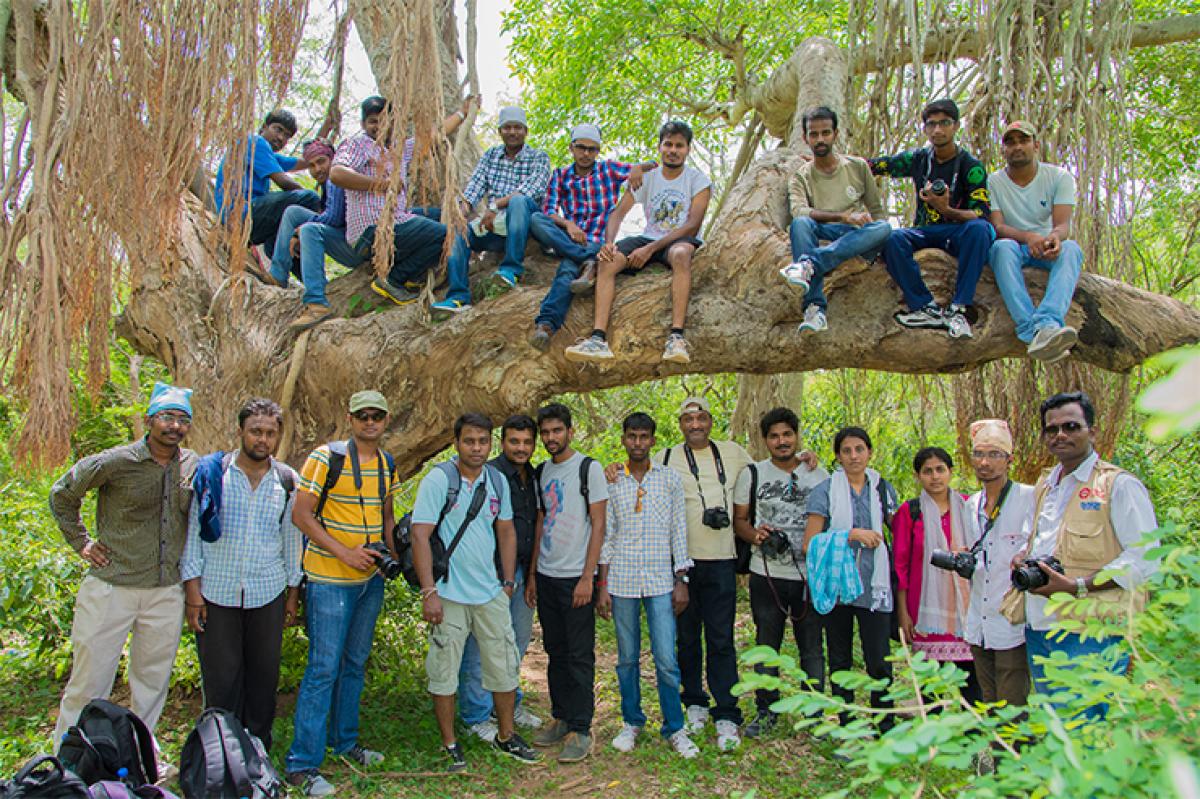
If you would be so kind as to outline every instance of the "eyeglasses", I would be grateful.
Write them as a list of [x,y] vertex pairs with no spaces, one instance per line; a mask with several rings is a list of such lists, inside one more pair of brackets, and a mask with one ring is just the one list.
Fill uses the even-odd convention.
[[600,150],[599,146],[584,145],[576,143],[572,145],[575,150],[585,154],[598,154]]
[[978,460],[1002,460],[1008,457],[1008,454],[1001,451],[986,451],[974,450],[971,454],[972,458]]
[[166,425],[189,426],[192,421],[191,417],[185,414],[181,414],[164,412],[160,412],[153,417],[161,423]]
[[352,414],[357,421],[364,422],[378,422],[382,421],[386,418],[387,413],[380,410],[372,411],[362,410]]
[[924,122],[924,128],[927,130],[935,130],[938,128],[949,128],[957,124],[957,121],[949,118],[942,118],[944,119],[932,120],[928,120]]
[[1056,436],[1061,432],[1069,434],[1077,433],[1085,428],[1085,423],[1077,421],[1068,421],[1058,425],[1045,425],[1043,428],[1043,434],[1047,437],[1052,437]]
[[636,497],[635,512],[638,513],[642,512],[643,507],[642,502],[647,493],[644,487],[639,486]]

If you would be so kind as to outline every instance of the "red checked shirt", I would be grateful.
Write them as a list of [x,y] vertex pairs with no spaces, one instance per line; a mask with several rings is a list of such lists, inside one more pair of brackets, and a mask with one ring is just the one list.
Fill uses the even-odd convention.
[[581,228],[589,241],[603,243],[607,220],[619,198],[620,190],[630,173],[632,165],[610,160],[596,162],[592,171],[582,178],[576,174],[574,164],[555,170],[548,186],[544,208],[545,213],[561,215]]
[[[389,154],[363,131],[348,139],[339,146],[332,162],[334,166],[344,166],[358,173],[371,178],[388,173],[391,161]],[[346,240],[353,247],[367,228],[377,223],[385,203],[386,195],[382,193],[352,190],[346,190]],[[408,138],[405,143],[401,159],[401,186],[394,213],[394,223],[398,224],[409,220],[414,216],[408,211],[406,183],[409,164],[413,155],[414,139]]]

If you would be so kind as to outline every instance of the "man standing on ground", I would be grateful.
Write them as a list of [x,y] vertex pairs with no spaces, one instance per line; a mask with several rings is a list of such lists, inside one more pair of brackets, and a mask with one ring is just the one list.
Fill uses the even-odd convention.
[[601,555],[596,604],[600,614],[614,618],[618,649],[617,672],[620,692],[623,727],[611,744],[622,753],[631,751],[647,721],[641,707],[640,667],[641,641],[641,609],[645,607],[660,706],[663,716],[662,735],[682,757],[689,759],[699,753],[685,729],[675,645],[675,617],[688,603],[687,571],[693,564],[687,554],[686,519],[681,480],[673,470],[651,461],[650,454],[655,442],[655,421],[645,413],[633,413],[624,420],[622,442],[629,458],[610,490],[606,535]]
[[193,483],[195,497],[189,513],[188,536],[180,567],[185,591],[187,625],[196,635],[205,706],[228,709],[270,750],[280,663],[283,628],[296,620],[301,576],[302,535],[291,521],[297,476],[289,465],[274,460],[284,421],[281,407],[269,399],[253,399],[238,412],[239,450],[229,453],[219,451],[200,459]]
[[[147,435],[141,440],[81,459],[51,487],[50,509],[66,541],[90,567],[78,591],[71,633],[72,669],[60,703],[53,743],[55,750],[90,699],[109,696],[125,644],[131,634],[128,671],[131,708],[153,732],[163,709],[181,632],[184,598],[178,563],[185,543],[191,480],[197,459],[195,453],[180,446],[192,424],[191,389],[156,383],[146,415]],[[91,488],[97,491],[94,532],[87,531],[80,512],[83,499]]]
[[[464,648],[469,636],[476,641],[481,663],[482,687],[492,693],[499,729],[493,744],[498,750],[522,762],[535,762],[540,758],[514,731],[513,716],[519,673],[516,642],[509,608],[515,585],[516,543],[507,480],[485,461],[491,449],[492,424],[486,416],[468,412],[457,419],[454,426],[456,456],[452,478],[444,469],[433,469],[421,480],[412,517],[412,563],[420,580],[423,618],[432,625],[426,666],[439,732],[453,772],[466,769],[466,760],[454,732],[455,696]],[[436,534],[447,557],[444,574],[436,573],[430,540]],[[454,478],[461,482],[451,504],[450,484]],[[499,553],[500,577],[495,568]]]
[[[825,670],[822,620],[812,606],[806,586],[807,574],[803,544],[807,517],[806,509],[809,492],[830,475],[822,468],[811,469],[800,461],[799,418],[788,407],[768,411],[760,420],[760,431],[771,457],[742,469],[734,490],[734,533],[752,545],[749,585],[751,610],[756,629],[755,643],[780,650],[789,621],[800,655],[800,665],[817,692],[823,691]],[[779,698],[779,691],[756,690],[756,717],[744,730],[751,739],[772,730],[779,715],[770,709]],[[755,668],[761,673],[777,674],[777,670],[759,666]]]
[[[445,299],[432,305],[431,309],[444,315],[463,311],[471,305],[469,281],[469,262],[472,251],[502,251],[504,255],[499,268],[492,278],[493,285],[502,290],[508,290],[516,285],[524,270],[523,261],[533,214],[541,209],[551,172],[550,160],[545,152],[526,145],[527,129],[525,111],[511,106],[500,109],[498,124],[502,144],[488,149],[478,163],[463,192],[462,209],[469,224],[467,235],[458,237],[448,261],[449,288]],[[487,200],[486,208],[475,225],[475,206],[483,199]]]
[[[788,284],[804,294],[804,320],[799,327],[799,332],[827,330],[824,277],[852,256],[872,262],[891,232],[870,167],[864,159],[834,152],[839,133],[837,113],[824,105],[807,110],[802,119],[805,142],[813,151],[813,160],[803,162],[789,181],[789,197],[792,220],[789,230],[793,263],[780,271]],[[819,240],[829,241],[820,247]]]
[[[1003,132],[1001,152],[1008,166],[988,176],[993,205],[990,216],[997,238],[990,251],[989,260],[999,289],[1015,325],[1018,338],[1026,343],[1028,356],[1052,364],[1066,357],[1078,339],[1077,331],[1064,323],[1082,267],[1083,253],[1078,244],[1069,239],[1075,202],[1075,179],[1064,168],[1039,161],[1040,147],[1036,130],[1029,122],[1017,121],[1007,126]],[[1025,265],[1049,272],[1045,293],[1037,309],[1033,307],[1022,273]]]
[[311,452],[303,466],[292,519],[309,541],[303,560],[306,577],[306,619],[309,644],[307,665],[296,701],[294,737],[285,762],[288,783],[301,788],[302,795],[313,797],[332,795],[337,789],[319,773],[327,748],[366,767],[382,763],[383,755],[358,744],[359,704],[365,678],[365,670],[384,593],[384,580],[375,567],[379,555],[367,546],[384,541],[391,548],[391,531],[394,526],[393,499],[397,485],[391,457],[378,446],[387,428],[388,403],[381,393],[369,390],[352,394],[348,405],[351,439],[324,445]]
[[608,489],[600,464],[572,449],[573,425],[569,408],[555,402],[538,410],[539,435],[550,458],[537,471],[541,502],[532,566],[537,578],[527,586],[526,594],[531,604],[536,602],[543,635],[543,645],[548,658],[548,681],[553,721],[534,737],[534,745],[546,747],[565,740],[559,762],[581,762],[591,750],[591,728],[595,707],[595,621],[593,601],[593,586],[605,532]]
[[618,200],[621,188],[627,180],[634,191],[641,186],[643,170],[655,168],[655,163],[632,165],[612,160],[596,161],[601,148],[601,133],[596,125],[586,123],[574,126],[571,135],[572,164],[554,171],[550,180],[543,211],[533,214],[531,233],[538,242],[562,257],[552,285],[541,305],[530,339],[531,346],[543,351],[548,348],[551,336],[562,326],[574,294],[590,290],[596,279],[596,257],[603,244],[607,220]]
[[1023,626],[1010,623],[1000,612],[1001,600],[1011,585],[1011,560],[1025,546],[1022,530],[1033,508],[1034,487],[1013,481],[1009,476],[1013,444],[1008,424],[1004,420],[987,419],[971,423],[972,463],[976,477],[984,488],[969,498],[965,521],[967,547],[978,547],[965,626],[965,638],[969,644],[983,700],[990,703],[1003,700],[1014,707],[1026,704],[1030,683]]
[[[362,130],[342,143],[334,157],[330,180],[346,191],[346,239],[364,261],[370,258],[391,179],[391,141],[378,141],[389,104],[384,98],[373,95],[362,102]],[[409,304],[419,298],[420,281],[427,270],[439,261],[446,234],[446,226],[424,216],[412,213],[408,207],[407,180],[416,139],[410,137],[404,141],[400,164],[400,187],[391,226],[394,244],[392,266],[387,277],[373,279],[372,290],[399,305]],[[472,97],[468,97],[459,108],[444,119],[441,132],[447,136],[456,131],[466,117]]]
[[[639,271],[652,262],[671,268],[671,326],[662,357],[665,362],[690,363],[689,347],[683,334],[691,285],[691,268],[694,251],[703,243],[698,237],[711,195],[711,180],[699,170],[686,165],[693,137],[692,129],[683,122],[671,121],[663,125],[659,133],[659,152],[662,166],[645,177],[640,188],[626,190],[607,221],[603,246],[598,255],[598,273],[595,286],[594,328],[591,334],[565,350],[567,360],[583,362],[609,360],[615,357],[606,339],[614,297],[616,276],[626,270]],[[622,222],[634,204],[642,203],[646,219],[643,235],[615,241]]]
[[[247,206],[251,221],[251,229],[248,243],[251,247],[262,244],[268,258],[273,255],[277,232],[285,209],[293,205],[301,205],[315,212],[320,206],[320,198],[316,192],[304,188],[289,174],[308,167],[306,160],[278,154],[298,131],[294,115],[278,108],[267,115],[258,133],[249,137],[245,157],[245,172],[241,186],[242,200]],[[221,221],[226,222],[239,199],[227,193],[225,169],[227,159],[223,159],[218,167],[214,188],[214,199]],[[272,182],[279,188],[278,192],[269,191]]]
[[[959,127],[960,111],[952,99],[940,99],[930,103],[922,110],[922,122],[931,146],[868,160],[875,175],[913,179],[918,201],[913,227],[893,230],[884,245],[884,257],[888,272],[900,288],[909,311],[896,313],[893,318],[904,327],[946,329],[951,338],[970,338],[972,333],[965,313],[970,306],[995,233],[988,222],[989,200],[985,169],[979,161],[954,141]],[[928,289],[913,255],[916,251],[930,248],[943,250],[958,259],[956,286],[950,305],[943,311]]]
[[[532,634],[533,608],[526,600],[525,587],[531,576],[530,567],[534,545],[538,507],[537,481],[530,460],[536,445],[536,423],[524,413],[508,417],[501,427],[501,454],[488,462],[507,479],[512,510],[512,520],[516,537],[516,568],[513,574],[514,587],[510,594],[509,610],[520,662],[527,650]],[[478,737],[490,743],[496,738],[497,726],[493,720],[494,704],[491,692],[483,690],[479,647],[473,635],[468,637],[464,647],[458,682],[458,707],[460,718]],[[543,722],[522,703],[523,695],[518,686],[513,723],[536,730]]]

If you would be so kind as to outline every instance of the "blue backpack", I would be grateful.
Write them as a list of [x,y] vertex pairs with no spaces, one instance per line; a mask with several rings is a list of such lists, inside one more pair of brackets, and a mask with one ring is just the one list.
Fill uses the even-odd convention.
[[[223,478],[237,453],[217,451],[201,458],[197,465],[193,478],[194,501],[197,505],[201,539],[207,542],[216,542],[221,536],[219,513],[221,508],[223,488]],[[287,509],[287,503],[295,489],[295,474],[287,465],[272,459],[272,467],[286,493],[285,505],[279,520],[281,524]]]

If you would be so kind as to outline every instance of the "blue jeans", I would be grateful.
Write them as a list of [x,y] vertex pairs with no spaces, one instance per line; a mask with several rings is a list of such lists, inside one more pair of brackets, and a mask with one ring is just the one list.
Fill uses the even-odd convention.
[[[387,280],[393,285],[399,287],[408,282],[414,282],[422,279],[427,271],[436,264],[440,258],[446,234],[446,226],[423,215],[414,215],[409,220],[393,225],[393,259]],[[365,229],[353,248],[363,261],[369,259],[378,227],[372,225]]]
[[562,326],[573,297],[570,291],[570,283],[579,276],[581,263],[595,257],[602,245],[598,242],[587,242],[582,245],[575,242],[544,213],[538,212],[533,215],[530,233],[539,244],[553,249],[562,257],[551,286],[542,303],[535,324],[546,324],[555,332]]
[[[824,278],[844,261],[852,257],[860,256],[869,261],[875,257],[886,241],[892,229],[887,221],[873,221],[860,227],[848,224],[816,222],[808,216],[792,220],[789,231],[792,257],[795,262],[802,255],[810,255],[817,263],[804,303],[805,307],[816,305],[823,310],[828,307],[823,288]],[[829,241],[827,245],[819,247],[819,240]]]
[[524,271],[523,261],[533,215],[538,209],[537,203],[529,197],[518,195],[512,197],[506,208],[506,237],[490,232],[481,237],[468,228],[466,236],[458,236],[448,261],[449,288],[446,296],[446,300],[457,300],[465,304],[470,304],[469,263],[471,252],[493,251],[505,253],[499,268],[517,279]]
[[[1050,640],[1051,631],[1037,631],[1027,626],[1025,630],[1026,648],[1033,691],[1049,695],[1053,690],[1047,679],[1042,658],[1049,658],[1054,651],[1062,651],[1070,660],[1091,654],[1103,654],[1108,670],[1115,674],[1123,674],[1127,672],[1130,660],[1129,650],[1124,645],[1124,638],[1116,636],[1082,639],[1078,634],[1070,633],[1059,639],[1059,633],[1055,633],[1055,640]],[[1103,720],[1107,712],[1108,703],[1097,703],[1083,712],[1084,717],[1091,720]]]
[[334,227],[320,223],[309,222],[299,227],[301,275],[304,286],[303,303],[308,304],[328,305],[325,290],[327,283],[325,268],[325,257],[329,256],[342,265],[353,268],[364,263],[364,256],[347,242],[345,227]]
[[377,618],[383,602],[384,579],[377,575],[365,583],[345,585],[308,581],[306,619],[309,642],[308,661],[296,701],[293,742],[286,757],[286,771],[290,773],[318,768],[323,761],[327,744],[337,754],[347,752],[357,744],[360,698],[364,683],[366,662],[370,652]]
[[[271,275],[280,283],[286,285],[289,273],[296,273],[290,249],[290,243],[298,228],[318,215],[316,211],[301,205],[292,205],[283,210],[273,246],[274,250],[271,257],[269,270]],[[302,278],[302,271],[296,275]]]
[[645,607],[648,630],[655,667],[658,697],[663,719],[661,734],[666,738],[684,726],[684,716],[680,690],[680,675],[675,652],[675,616],[672,604],[672,594],[668,592],[657,596],[638,598],[612,596],[612,613],[618,645],[618,660],[616,669],[621,697],[621,709],[623,722],[638,727],[645,727],[646,717],[641,708],[640,662],[641,644],[641,608]]
[[984,219],[976,219],[963,223],[950,223],[892,230],[884,246],[884,256],[887,270],[901,290],[906,304],[912,312],[934,303],[934,298],[924,282],[913,252],[924,249],[940,249],[958,258],[956,286],[951,303],[968,307],[972,304],[977,283],[984,267],[994,236],[994,228]]
[[[1011,239],[999,239],[990,248],[989,259],[998,287],[1015,325],[1018,338],[1028,344],[1039,329],[1046,327],[1063,327],[1082,267],[1083,253],[1078,244],[1072,240],[1062,241],[1060,257],[1050,261],[1033,258],[1027,246]],[[1049,276],[1042,301],[1035,310],[1022,275],[1022,269],[1025,265],[1048,271]]]
[[[482,668],[478,644],[474,636],[469,635],[465,644],[460,668],[458,697],[457,701],[460,718],[467,726],[485,721],[490,717],[493,711],[493,695],[482,687]],[[510,601],[510,611],[519,658],[523,658],[531,639],[533,616],[533,609],[526,604],[524,596],[525,584],[524,570],[518,565],[514,579],[515,586]],[[516,700],[518,706],[524,694],[518,687]]]
[[273,257],[278,232],[284,212],[291,206],[299,205],[315,212],[320,209],[321,202],[320,197],[316,192],[305,189],[288,191],[271,191],[264,195],[253,199],[250,204],[251,228],[249,245],[262,245],[268,257]]

